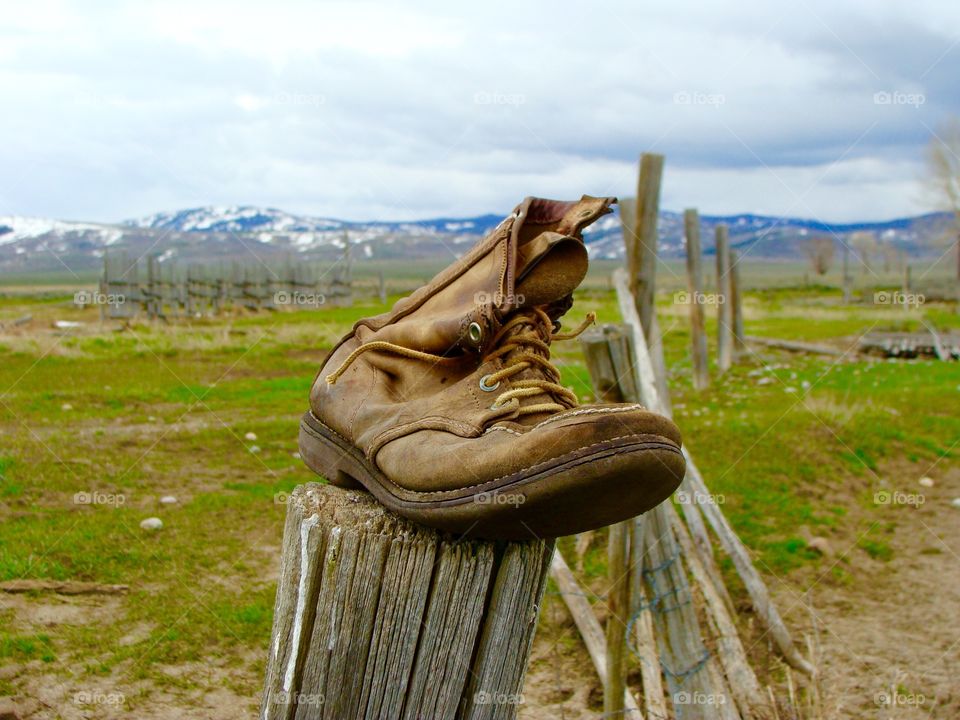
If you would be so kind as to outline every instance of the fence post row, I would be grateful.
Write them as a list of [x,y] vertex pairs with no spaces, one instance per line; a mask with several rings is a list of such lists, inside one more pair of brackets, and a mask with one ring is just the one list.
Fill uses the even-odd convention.
[[[99,291],[104,300],[99,302],[101,319],[130,319],[141,313],[152,319],[168,319],[172,317],[193,317],[217,315],[229,308],[242,308],[253,311],[278,309],[278,305],[301,305],[308,309],[324,304],[351,305],[353,295],[349,243],[342,259],[334,266],[323,269],[306,263],[294,263],[289,259],[278,269],[259,263],[242,264],[236,261],[214,265],[189,264],[182,273],[174,262],[161,262],[157,254],[145,258],[145,277],[140,280],[139,261],[130,262],[125,252],[104,255]],[[381,279],[380,296],[385,295]]]

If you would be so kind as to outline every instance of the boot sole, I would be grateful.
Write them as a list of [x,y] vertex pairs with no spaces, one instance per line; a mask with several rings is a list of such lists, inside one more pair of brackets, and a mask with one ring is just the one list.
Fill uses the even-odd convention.
[[521,540],[559,537],[608,525],[642,514],[670,497],[684,477],[685,463],[679,445],[660,435],[631,435],[597,443],[478,486],[442,492],[420,492],[402,488],[390,481],[352,444],[307,411],[301,420],[299,436],[300,454],[307,466],[336,486],[354,489],[365,488],[397,515],[452,533],[472,537]]

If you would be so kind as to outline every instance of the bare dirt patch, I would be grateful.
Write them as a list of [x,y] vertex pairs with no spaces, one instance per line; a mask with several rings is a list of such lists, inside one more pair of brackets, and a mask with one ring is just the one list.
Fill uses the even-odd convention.
[[[944,461],[930,473],[937,485],[929,489],[916,485],[917,472],[902,472],[901,477],[913,479],[904,493],[922,494],[925,502],[917,507],[890,508],[897,524],[888,541],[893,554],[888,561],[865,561],[862,557],[850,566],[850,581],[844,586],[816,583],[808,594],[820,626],[825,717],[836,718],[887,717],[908,718],[960,718],[960,680],[956,679],[960,656],[960,508],[951,506],[951,500],[960,496],[960,467],[944,468]],[[849,553],[863,553],[859,548],[849,548]],[[781,590],[781,603],[790,600]]]

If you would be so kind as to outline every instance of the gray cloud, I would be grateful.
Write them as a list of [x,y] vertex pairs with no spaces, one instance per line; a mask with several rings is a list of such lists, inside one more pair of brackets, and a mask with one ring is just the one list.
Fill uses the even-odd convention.
[[108,220],[193,205],[249,203],[351,219],[417,217],[505,211],[526,193],[571,197],[582,192],[629,194],[635,182],[636,155],[646,148],[667,154],[666,207],[700,206],[706,213],[750,211],[807,215],[833,220],[870,219],[922,211],[922,152],[930,131],[948,114],[960,114],[960,97],[955,91],[960,9],[944,0],[910,5],[876,2],[838,9],[823,1],[778,7],[754,1],[726,7],[684,2],[649,9],[631,2],[603,6],[490,3],[463,8],[433,1],[409,3],[401,10],[388,3],[57,3],[14,10],[0,36],[0,88],[7,110],[0,114],[0,213]]

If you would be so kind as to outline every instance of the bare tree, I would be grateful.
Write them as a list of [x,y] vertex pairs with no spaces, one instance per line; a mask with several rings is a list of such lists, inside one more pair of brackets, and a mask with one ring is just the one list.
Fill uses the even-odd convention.
[[957,249],[957,278],[960,282],[960,206],[960,118],[954,117],[945,122],[934,134],[928,148],[928,162],[930,170],[930,178],[938,206],[954,214],[954,223],[947,236],[947,243]]
[[831,267],[834,256],[834,242],[830,237],[824,236],[815,236],[808,241],[806,248],[806,252],[811,263],[813,271],[820,276],[825,275]]

